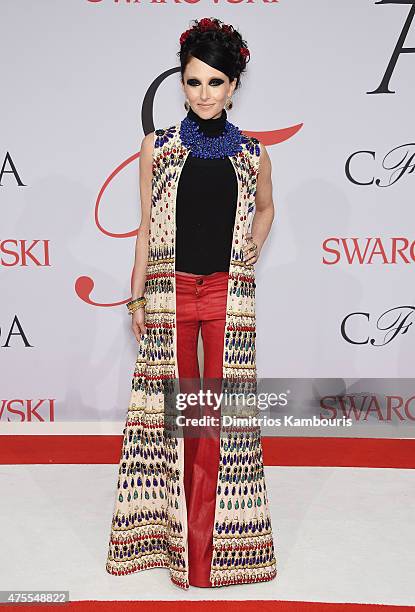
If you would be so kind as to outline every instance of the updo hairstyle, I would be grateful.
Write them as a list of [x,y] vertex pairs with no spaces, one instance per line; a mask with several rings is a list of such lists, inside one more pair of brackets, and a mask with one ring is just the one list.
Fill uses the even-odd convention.
[[235,92],[239,87],[241,74],[246,70],[246,66],[250,58],[250,54],[246,42],[242,38],[241,34],[230,25],[224,24],[221,20],[214,18],[204,18],[200,20],[193,20],[194,25],[180,35],[180,50],[177,54],[180,58],[182,82],[187,64],[193,56],[227,75],[230,81],[236,78]]

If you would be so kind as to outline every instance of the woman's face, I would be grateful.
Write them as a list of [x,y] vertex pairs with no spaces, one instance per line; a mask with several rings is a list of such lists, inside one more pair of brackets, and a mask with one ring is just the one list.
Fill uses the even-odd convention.
[[184,72],[182,85],[184,93],[193,111],[202,118],[206,119],[213,118],[218,118],[221,114],[227,99],[231,97],[236,85],[236,78],[231,83],[227,76],[199,59],[192,57],[187,64]]

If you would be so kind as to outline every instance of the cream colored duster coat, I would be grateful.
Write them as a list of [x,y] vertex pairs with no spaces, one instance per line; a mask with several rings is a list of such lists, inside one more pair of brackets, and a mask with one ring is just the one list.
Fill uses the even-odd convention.
[[[168,420],[170,391],[177,389],[178,372],[176,352],[175,233],[175,208],[178,183],[183,166],[190,150],[181,142],[179,124],[156,130],[153,158],[152,201],[146,284],[146,334],[139,343],[119,465],[118,487],[111,527],[106,569],[110,574],[123,575],[155,567],[169,568],[171,581],[183,589],[188,589],[187,513],[183,482],[184,464],[184,439],[170,430],[173,420]],[[213,554],[210,579],[214,586],[267,581],[273,579],[277,573],[259,426],[222,426],[215,516],[213,534]],[[244,236],[249,231],[254,209],[260,150],[258,139],[244,136],[242,150],[230,158],[238,180],[238,198],[230,260],[223,360],[223,376],[226,392],[255,390],[256,377],[255,330],[255,273],[253,265],[244,264],[242,249]]]

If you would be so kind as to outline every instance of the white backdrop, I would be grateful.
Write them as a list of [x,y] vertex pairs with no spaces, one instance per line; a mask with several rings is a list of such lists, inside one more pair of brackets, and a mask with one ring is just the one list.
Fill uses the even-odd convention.
[[[237,27],[247,41],[252,57],[228,118],[242,129],[258,133],[302,125],[292,137],[268,146],[273,168],[275,221],[257,266],[257,375],[271,377],[412,377],[415,328],[410,325],[414,306],[413,260],[388,263],[378,255],[348,264],[343,246],[339,262],[329,265],[335,258],[322,245],[347,244],[351,250],[353,237],[364,247],[366,239],[381,239],[387,253],[393,237],[414,241],[414,165],[414,53],[400,54],[388,87],[396,93],[366,93],[378,89],[413,3],[376,3],[371,0],[283,0],[271,3],[166,3],[71,0],[0,0],[2,75],[0,126],[1,139],[0,210],[0,329],[1,421],[122,421],[126,413],[137,348],[124,302],[130,295],[130,280],[134,258],[135,234],[139,224],[138,151],[143,134],[142,104],[150,86],[159,75],[178,66],[179,37],[194,18],[215,16]],[[158,128],[174,124],[186,115],[178,72],[173,72],[158,88],[145,116]],[[354,156],[349,167],[354,180],[367,183],[378,177],[383,185],[397,178],[387,168],[402,160],[412,164],[391,186],[359,185],[348,179],[345,168],[348,157],[359,151],[371,152]],[[407,323],[392,340],[379,327],[391,325]],[[131,158],[108,183],[95,216],[98,194],[113,172]],[[415,19],[404,44],[415,48]],[[340,333],[343,319],[356,311],[346,324],[347,338]],[[376,343],[352,344],[369,338]]]

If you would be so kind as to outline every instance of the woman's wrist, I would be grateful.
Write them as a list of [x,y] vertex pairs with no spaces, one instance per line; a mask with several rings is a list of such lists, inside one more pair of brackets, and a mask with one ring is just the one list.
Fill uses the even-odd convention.
[[130,315],[132,315],[137,309],[141,308],[145,308],[146,303],[146,299],[144,295],[135,299],[133,299],[126,304],[126,306]]

